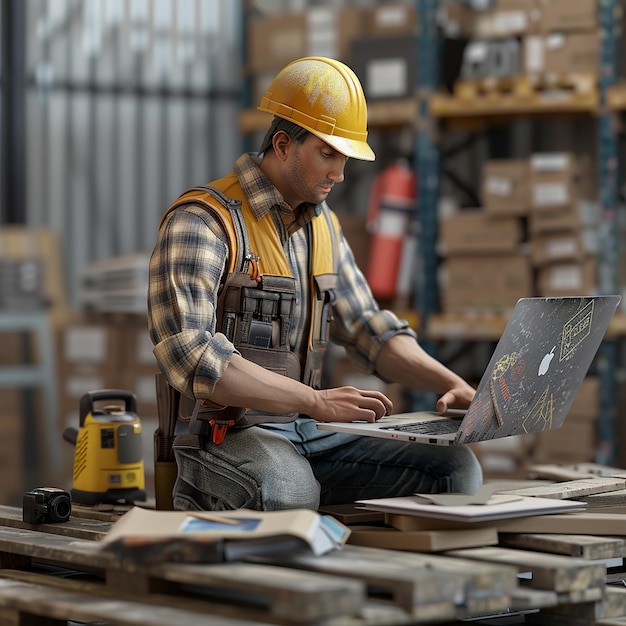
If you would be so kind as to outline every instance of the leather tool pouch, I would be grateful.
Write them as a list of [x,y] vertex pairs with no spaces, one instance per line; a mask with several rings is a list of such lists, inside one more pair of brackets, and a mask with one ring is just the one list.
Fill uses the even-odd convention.
[[[289,336],[295,308],[295,280],[290,277],[262,275],[260,284],[252,281],[248,273],[236,272],[229,277],[220,296],[218,327],[235,346],[244,358],[276,373],[298,380],[301,375],[301,363],[289,347]],[[181,419],[189,419],[189,433],[211,437],[215,443],[217,429],[240,428],[266,422],[290,422],[296,417],[296,413],[270,413],[234,407],[219,407],[210,402],[182,399],[181,404]]]

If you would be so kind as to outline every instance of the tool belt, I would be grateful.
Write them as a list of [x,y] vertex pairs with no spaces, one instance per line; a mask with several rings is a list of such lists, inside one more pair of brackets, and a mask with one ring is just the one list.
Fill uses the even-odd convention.
[[[244,358],[266,369],[316,388],[321,386],[322,366],[329,338],[332,304],[337,277],[333,272],[336,253],[335,225],[329,213],[319,216],[313,241],[324,254],[314,254],[313,273],[311,286],[310,333],[304,363],[290,348],[289,336],[293,327],[296,308],[296,281],[292,275],[274,275],[278,272],[289,271],[287,262],[274,268],[274,273],[260,273],[257,264],[259,258],[251,248],[241,202],[232,200],[218,189],[208,186],[195,188],[193,197],[174,204],[169,210],[187,201],[199,204],[218,218],[231,238],[236,238],[236,245],[229,251],[236,262],[229,272],[218,297],[216,331],[224,334]],[[281,423],[293,421],[297,413],[268,413],[244,408],[219,406],[209,400],[197,400],[181,395],[177,406],[178,432],[186,434],[177,437],[174,445],[201,447],[207,442],[221,443],[229,429],[242,428],[261,423],[276,422]],[[255,239],[258,246],[276,235],[271,223],[257,225],[263,237]],[[232,218],[232,230],[228,226],[227,214]],[[265,247],[273,252],[273,247]]]
[[[292,325],[295,306],[295,281],[292,277],[271,276],[263,275],[258,283],[251,280],[250,275],[243,272],[236,272],[229,276],[220,296],[218,307],[218,328],[232,342],[243,357],[271,371],[297,380],[301,379],[301,363],[289,346],[289,332]],[[296,418],[296,413],[268,413],[236,407],[221,407],[208,400],[195,400],[181,396],[178,419],[187,425],[188,435],[176,440],[175,445],[201,446],[207,438],[214,444],[221,443],[229,429],[241,428],[264,422],[289,422]]]

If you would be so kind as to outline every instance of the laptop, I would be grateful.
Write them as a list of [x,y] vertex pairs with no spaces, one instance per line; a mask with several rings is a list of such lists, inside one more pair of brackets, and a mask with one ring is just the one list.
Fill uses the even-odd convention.
[[452,411],[444,416],[437,412],[413,412],[384,417],[375,423],[357,422],[317,422],[317,429],[438,445],[458,445],[553,429],[561,427],[602,341],[620,300],[621,296],[599,296],[523,298],[517,301],[467,411]]

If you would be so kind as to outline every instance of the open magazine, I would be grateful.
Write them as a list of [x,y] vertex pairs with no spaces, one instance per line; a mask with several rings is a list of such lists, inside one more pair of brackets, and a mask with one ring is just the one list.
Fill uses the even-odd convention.
[[277,554],[302,549],[311,551],[316,555],[321,555],[338,548],[346,542],[351,532],[348,528],[333,518],[305,509],[281,511],[255,511],[244,509],[213,512],[157,511],[138,507],[134,507],[119,519],[101,541],[102,549],[116,554],[120,557],[153,562],[175,561],[180,562],[214,562],[240,560],[253,555]]

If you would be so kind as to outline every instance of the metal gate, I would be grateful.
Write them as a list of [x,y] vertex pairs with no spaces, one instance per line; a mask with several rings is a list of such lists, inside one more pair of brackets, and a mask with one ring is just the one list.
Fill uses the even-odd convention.
[[159,217],[168,204],[189,185],[204,183],[228,171],[243,145],[236,124],[240,104],[242,8],[239,0],[3,0],[0,22],[2,72],[0,76],[2,92],[0,206],[1,224],[16,223],[53,229],[61,238],[70,300],[75,301],[83,267],[91,261],[149,250],[154,244]]

